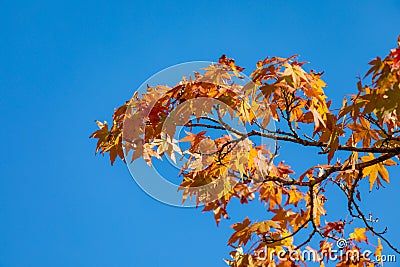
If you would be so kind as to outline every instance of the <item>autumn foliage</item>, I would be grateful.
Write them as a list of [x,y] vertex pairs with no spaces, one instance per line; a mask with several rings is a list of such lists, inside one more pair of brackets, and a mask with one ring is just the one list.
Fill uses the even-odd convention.
[[[322,78],[323,72],[306,71],[305,63],[299,61],[297,55],[289,58],[269,57],[256,63],[256,68],[245,85],[240,85],[234,80],[245,80],[241,73],[243,69],[232,59],[222,56],[218,63],[210,65],[203,73],[195,73],[193,77],[187,77],[172,87],[161,85],[147,88],[147,92],[141,95],[137,93],[123,105],[114,111],[112,124],[97,122],[99,129],[90,136],[98,139],[96,151],[102,154],[109,153],[112,165],[117,157],[128,162],[141,158],[149,165],[165,156],[183,162],[179,175],[184,199],[191,197],[206,211],[213,212],[216,223],[228,217],[228,205],[235,197],[243,204],[257,200],[265,204],[269,218],[263,222],[246,218],[232,226],[234,232],[227,243],[234,248],[226,262],[229,266],[300,266],[308,264],[304,259],[290,259],[289,252],[307,247],[316,251],[326,251],[335,248],[340,240],[347,241],[343,250],[360,250],[364,245],[373,246],[376,256],[381,254],[383,245],[398,253],[398,249],[385,237],[386,230],[375,229],[372,217],[365,214],[361,205],[362,193],[360,185],[367,182],[370,192],[390,183],[388,168],[398,164],[400,151],[400,39],[399,46],[391,50],[385,58],[378,57],[370,62],[370,69],[363,78],[359,80],[354,94],[344,98],[341,104],[332,103],[325,93],[326,85]],[[324,155],[319,164],[305,167],[305,172],[296,171],[282,161],[285,157],[278,149],[286,143],[314,149],[316,155]],[[331,184],[340,190],[347,203],[346,216],[337,221],[326,221],[326,190]],[[366,258],[360,258],[355,261],[344,258],[337,262],[337,266],[374,266],[375,262]],[[177,141],[174,137],[178,126],[185,128],[186,135]],[[283,258],[273,254],[264,255],[267,249],[283,252]],[[326,256],[318,260],[325,263]],[[272,140],[268,145],[262,140]],[[185,150],[181,146],[182,142],[186,144]],[[270,127],[273,121],[277,127]],[[227,119],[235,122],[236,127]]]

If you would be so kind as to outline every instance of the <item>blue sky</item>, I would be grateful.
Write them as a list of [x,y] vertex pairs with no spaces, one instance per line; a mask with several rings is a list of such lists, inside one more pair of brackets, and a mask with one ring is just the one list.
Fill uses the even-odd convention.
[[[326,71],[325,78],[328,84],[327,94],[339,102],[342,95],[354,92],[356,76],[368,70],[367,62],[377,55],[384,56],[396,43],[400,27],[400,2],[395,0],[381,1],[174,1],[16,1],[0,1],[0,115],[3,125],[0,135],[2,151],[0,158],[0,267],[95,266],[225,266],[221,260],[229,250],[226,243],[234,219],[224,222],[217,228],[210,214],[202,214],[199,210],[175,208],[159,203],[148,196],[134,183],[125,165],[118,162],[113,168],[103,157],[94,157],[95,142],[87,138],[96,127],[94,119],[109,120],[112,110],[132,95],[136,88],[154,73],[174,64],[196,60],[215,60],[223,53],[235,58],[239,65],[252,69],[256,61],[268,55],[287,56],[297,53],[315,69]],[[392,172],[392,184],[389,188],[365,197],[365,205],[372,210],[378,210],[377,214],[389,227],[389,236],[399,247],[398,206],[399,170]],[[288,147],[286,151],[286,163],[301,169],[311,157]],[[250,207],[234,208],[233,217],[239,219],[246,215],[261,219],[260,210]],[[329,205],[335,209],[335,199]]]

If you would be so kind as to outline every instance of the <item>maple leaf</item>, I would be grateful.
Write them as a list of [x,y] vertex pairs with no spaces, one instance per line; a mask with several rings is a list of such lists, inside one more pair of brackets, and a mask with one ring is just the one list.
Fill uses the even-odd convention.
[[355,228],[353,233],[350,234],[350,238],[358,242],[368,242],[367,236],[364,234],[368,231],[367,230],[366,228]]
[[295,171],[291,170],[289,165],[286,165],[282,163],[284,162],[280,162],[277,167],[277,172],[279,176],[283,176],[289,174],[293,174],[294,172]]
[[182,155],[182,153],[181,149],[177,146],[178,141],[174,139],[164,133],[161,134],[161,139],[154,139],[152,143],[153,145],[158,146],[157,153],[159,155],[163,155],[161,154],[167,153],[168,155],[175,164],[176,162],[176,158],[175,153]]
[[96,154],[99,150],[104,151],[104,146],[107,142],[107,138],[109,135],[108,124],[105,120],[104,123],[103,123],[97,120],[96,119],[96,123],[100,129],[96,131],[90,135],[90,138],[97,138],[98,140],[96,147]]
[[[389,175],[383,163],[377,163],[377,164],[369,166],[363,169],[363,177],[365,177],[369,176],[370,188],[371,192],[374,185],[376,181],[378,186],[378,187],[382,185],[382,183],[379,178],[378,175],[386,182],[389,183]],[[375,157],[372,153],[368,153],[368,156],[364,156],[360,158],[363,162],[367,162],[371,161],[375,159]],[[388,162],[388,164],[393,164],[392,162]]]
[[292,204],[297,207],[299,202],[304,199],[304,194],[300,191],[295,188],[297,187],[291,186],[293,187],[289,190],[288,191],[288,196],[287,200],[285,204],[288,205],[288,204]]
[[324,236],[328,236],[332,231],[337,231],[335,232],[343,234],[343,230],[345,226],[345,223],[341,221],[337,222],[328,222],[327,225],[321,228],[323,231]]
[[227,245],[231,245],[237,242],[238,242],[238,246],[245,245],[246,245],[249,240],[250,240],[252,232],[250,230],[248,226],[250,225],[251,221],[246,217],[243,221],[242,223],[237,223],[231,226],[234,230],[235,232],[230,238]]
[[222,64],[226,65],[230,67],[236,72],[236,71],[240,72],[244,70],[245,69],[239,66],[235,65],[235,60],[231,58],[228,58],[224,53],[219,59],[219,63]]
[[347,142],[349,144],[354,143],[354,144],[359,142],[361,140],[364,147],[369,147],[371,142],[371,139],[378,140],[379,140],[379,138],[377,132],[379,131],[372,130],[371,127],[370,122],[365,119],[361,117],[358,119],[360,120],[360,124],[355,123],[347,125],[348,128],[354,131],[354,132]]

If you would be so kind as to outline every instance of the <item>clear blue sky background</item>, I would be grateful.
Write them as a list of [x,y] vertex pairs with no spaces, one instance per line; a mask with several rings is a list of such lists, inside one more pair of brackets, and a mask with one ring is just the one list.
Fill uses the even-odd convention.
[[[300,54],[302,60],[311,62],[314,69],[326,71],[325,80],[329,83],[327,94],[337,101],[344,94],[354,92],[356,76],[366,71],[368,61],[377,55],[384,56],[396,43],[400,28],[400,2],[396,0],[377,1],[250,1],[108,1],[0,1],[0,117],[3,125],[0,131],[1,148],[0,161],[0,267],[127,266],[225,266],[221,259],[227,256],[226,240],[231,231],[228,226],[248,214],[254,218],[261,217],[259,211],[250,207],[233,210],[234,219],[223,222],[217,229],[211,214],[203,214],[198,210],[169,207],[146,196],[133,181],[126,167],[121,162],[110,168],[108,160],[94,156],[95,142],[87,138],[96,127],[94,119],[110,119],[112,110],[129,97],[140,84],[157,71],[174,64],[195,60],[216,60],[223,52],[235,58],[240,65],[252,69],[256,61],[268,55],[288,56],[295,53]],[[365,197],[366,209],[378,209],[377,215],[389,226],[389,235],[399,247],[398,208],[399,171],[393,171],[391,188]],[[304,152],[286,149],[287,163],[300,169],[306,166]],[[333,197],[328,204],[334,208],[336,202]]]

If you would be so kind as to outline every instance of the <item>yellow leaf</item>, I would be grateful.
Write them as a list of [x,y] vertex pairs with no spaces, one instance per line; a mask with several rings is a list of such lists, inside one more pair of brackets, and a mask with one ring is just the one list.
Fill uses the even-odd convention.
[[[377,181],[378,187],[381,185],[381,181],[379,180],[378,175],[386,182],[389,183],[390,181],[388,172],[384,166],[385,161],[384,163],[378,163],[371,166],[369,166],[363,169],[363,177],[369,176],[370,188],[371,192],[374,185]],[[372,153],[368,153],[368,156],[365,156],[361,157],[362,162],[368,162],[375,159],[374,155]],[[392,164],[392,162],[388,160],[388,165]]]
[[374,254],[379,261],[380,262],[382,262],[382,251],[383,249],[382,244],[380,238],[378,238],[378,245]]
[[367,236],[365,234],[367,230],[366,228],[355,228],[353,233],[350,234],[350,238],[358,242],[367,241]]

